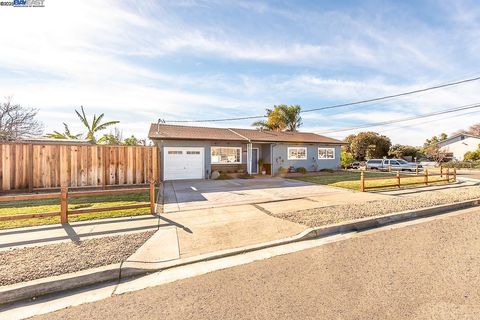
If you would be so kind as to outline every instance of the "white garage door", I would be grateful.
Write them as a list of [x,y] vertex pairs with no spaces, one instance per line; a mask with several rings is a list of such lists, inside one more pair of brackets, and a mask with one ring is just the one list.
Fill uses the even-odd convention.
[[202,179],[204,171],[204,148],[184,147],[164,147],[164,180],[196,179]]

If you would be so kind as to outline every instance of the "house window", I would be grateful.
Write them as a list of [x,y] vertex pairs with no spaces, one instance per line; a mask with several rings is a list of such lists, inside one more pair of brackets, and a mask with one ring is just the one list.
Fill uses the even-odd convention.
[[242,149],[239,147],[212,147],[211,150],[211,163],[216,164],[240,164],[241,162],[241,157]]
[[335,159],[335,149],[333,148],[318,148],[318,159]]
[[305,147],[289,147],[288,150],[288,160],[303,160],[307,159],[307,148]]

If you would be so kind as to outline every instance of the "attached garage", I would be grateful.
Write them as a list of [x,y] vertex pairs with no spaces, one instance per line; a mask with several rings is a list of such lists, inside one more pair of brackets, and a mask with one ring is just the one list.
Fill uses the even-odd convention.
[[204,179],[204,147],[165,147],[164,150],[163,164],[164,172],[164,180]]

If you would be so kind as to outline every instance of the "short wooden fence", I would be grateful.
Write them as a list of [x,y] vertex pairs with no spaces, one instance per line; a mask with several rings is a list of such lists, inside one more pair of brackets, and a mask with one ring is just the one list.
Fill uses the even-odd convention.
[[[122,189],[107,190],[81,191],[69,192],[69,187],[61,187],[61,192],[53,193],[18,195],[0,196],[0,202],[4,202],[28,200],[59,199],[60,207],[60,211],[28,214],[21,214],[6,216],[0,216],[0,221],[6,221],[26,219],[59,216],[61,224],[68,223],[68,215],[73,215],[93,213],[108,211],[115,211],[129,209],[133,209],[150,207],[150,213],[155,215],[155,182],[151,180],[149,187]],[[68,209],[69,199],[77,197],[104,196],[123,194],[144,193],[149,191],[149,203],[142,203],[98,208]]]
[[[363,171],[361,172],[360,181],[360,191],[364,192],[368,189],[372,189],[389,188],[394,187],[401,188],[402,186],[406,186],[423,185],[427,186],[432,183],[445,182],[456,181],[457,174],[456,173],[456,169],[454,168],[452,173],[448,167],[444,173],[442,167],[439,174],[429,174],[428,169],[423,170],[423,180],[416,182],[406,182],[402,183],[402,179],[420,177],[418,174],[412,174],[401,176],[399,171],[397,171],[395,176],[381,177],[374,177],[366,178]],[[377,181],[382,180],[396,180],[396,183],[392,184],[371,186],[366,185],[366,181],[373,181],[375,180]],[[432,181],[428,179],[436,176],[442,178]]]

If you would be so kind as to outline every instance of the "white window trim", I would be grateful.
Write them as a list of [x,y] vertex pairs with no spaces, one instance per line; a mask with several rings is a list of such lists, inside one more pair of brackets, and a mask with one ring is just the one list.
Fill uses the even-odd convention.
[[222,164],[226,165],[233,164],[242,164],[242,148],[240,147],[228,147],[216,146],[212,146],[211,149],[210,156],[211,154],[211,159],[212,159],[213,155],[212,154],[214,149],[224,148],[225,149],[233,149],[240,150],[240,157],[239,162],[213,162],[215,161],[211,160],[211,164]]
[[[307,152],[307,148],[305,147],[288,147],[287,150],[287,159],[290,160],[307,160],[308,158]],[[305,157],[303,158],[291,158],[290,155],[290,150],[292,149],[304,149],[305,151]]]
[[[317,150],[317,156],[318,160],[334,160],[336,158],[336,154],[335,149],[334,147],[318,147]],[[329,149],[333,150],[333,158],[320,158],[319,153],[320,149]]]

